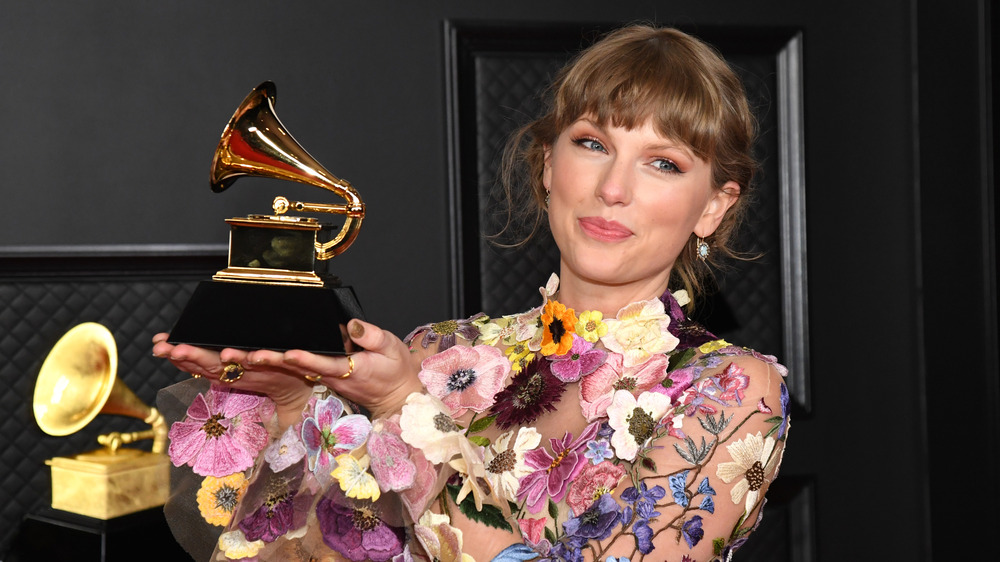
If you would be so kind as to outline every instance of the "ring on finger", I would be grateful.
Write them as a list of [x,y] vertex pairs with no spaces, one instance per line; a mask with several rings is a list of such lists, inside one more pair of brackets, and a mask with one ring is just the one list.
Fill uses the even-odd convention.
[[238,363],[234,363],[230,362],[225,364],[219,377],[220,381],[227,384],[231,384],[239,380],[243,375],[245,371],[243,367]]
[[323,376],[323,375],[318,374],[316,375],[303,375],[306,380],[314,383],[318,383],[322,380]]
[[348,359],[349,365],[349,369],[343,375],[338,375],[338,378],[342,379],[346,379],[352,375],[355,365],[353,358],[349,356]]

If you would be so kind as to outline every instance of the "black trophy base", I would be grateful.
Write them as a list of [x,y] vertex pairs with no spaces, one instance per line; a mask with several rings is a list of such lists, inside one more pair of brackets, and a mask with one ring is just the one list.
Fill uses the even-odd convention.
[[176,561],[191,560],[190,556],[176,543],[165,519],[162,506],[107,520],[96,519],[64,511],[48,508],[25,516],[4,560],[8,562],[30,562],[71,560],[85,562],[129,562],[137,560],[165,560]]
[[263,349],[282,351],[300,349],[314,353],[332,355],[346,353],[340,327],[353,318],[364,318],[363,311],[351,287],[304,287],[212,281],[204,281],[199,284],[171,332],[169,342],[173,344],[183,343],[211,349],[235,348],[252,350]]

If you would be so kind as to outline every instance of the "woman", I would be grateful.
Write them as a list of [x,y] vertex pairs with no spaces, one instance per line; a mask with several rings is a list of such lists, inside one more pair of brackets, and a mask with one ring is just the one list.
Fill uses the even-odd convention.
[[[683,309],[713,256],[729,253],[728,242],[752,183],[754,126],[740,81],[712,49],[677,30],[633,26],[612,33],[569,64],[554,82],[551,111],[524,130],[506,164],[526,167],[527,190],[560,249],[560,271],[542,289],[541,306],[522,314],[433,323],[417,329],[403,341],[373,325],[353,319],[346,328],[359,351],[348,358],[316,356],[302,351],[211,351],[167,344],[165,333],[154,336],[154,351],[189,373],[230,380],[194,397],[186,418],[171,429],[171,458],[204,478],[197,492],[179,493],[171,504],[199,505],[197,518],[224,528],[214,559],[259,559],[624,560],[704,561],[728,558],[756,526],[768,486],[777,473],[789,424],[784,370],[773,358],[723,342],[684,316]],[[350,413],[353,403],[365,407],[368,417]],[[671,293],[671,280],[684,289]]]

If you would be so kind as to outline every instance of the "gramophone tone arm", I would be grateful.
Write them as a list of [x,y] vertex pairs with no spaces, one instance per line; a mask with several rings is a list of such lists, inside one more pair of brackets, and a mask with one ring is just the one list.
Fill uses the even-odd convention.
[[98,442],[107,447],[113,452],[117,451],[121,446],[145,439],[151,439],[155,437],[154,430],[151,429],[142,431],[126,433],[114,432],[104,435],[98,436]]
[[290,201],[283,196],[279,196],[274,199],[273,208],[275,214],[280,215],[285,213],[290,209],[301,212],[312,212],[327,213],[345,215],[352,218],[363,218],[365,214],[365,207],[363,203],[359,201],[351,204],[336,204],[308,203],[297,201]]

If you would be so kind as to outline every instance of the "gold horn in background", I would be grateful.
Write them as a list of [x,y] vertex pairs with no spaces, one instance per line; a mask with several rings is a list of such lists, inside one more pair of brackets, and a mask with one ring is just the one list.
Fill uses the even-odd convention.
[[[149,430],[127,433],[115,432],[97,437],[103,448],[71,457],[56,457],[45,462],[52,467],[52,507],[101,519],[107,519],[164,504],[169,488],[168,458],[164,455],[168,429],[164,418],[157,410],[146,405],[116,376],[118,363],[117,350],[113,336],[107,328],[98,323],[83,323],[71,329],[59,339],[44,361],[36,381],[33,404],[36,422],[45,433],[55,436],[65,436],[79,431],[100,414],[121,415],[141,419],[152,426]],[[120,446],[142,439],[153,439],[152,453]]]
[[[276,85],[266,80],[248,94],[227,123],[214,153],[210,173],[210,187],[215,193],[228,189],[240,176],[252,176],[290,181],[322,188],[344,198],[345,204],[308,203],[275,196],[271,215],[252,215],[227,219],[230,229],[228,266],[214,274],[211,282],[201,282],[171,331],[169,343],[184,343],[209,348],[271,349],[276,350],[300,349],[325,354],[346,354],[340,328],[352,318],[363,318],[361,307],[351,287],[341,285],[340,278],[330,272],[329,260],[346,250],[355,240],[365,215],[365,206],[355,188],[320,165],[288,132],[274,112]],[[289,211],[343,215],[343,226],[334,226],[310,217],[288,216]]]

